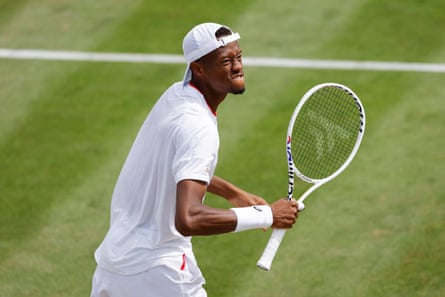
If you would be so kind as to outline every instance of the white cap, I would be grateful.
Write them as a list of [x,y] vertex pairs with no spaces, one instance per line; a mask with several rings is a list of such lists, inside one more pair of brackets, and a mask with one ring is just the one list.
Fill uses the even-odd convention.
[[[229,43],[240,39],[240,35],[237,33],[233,33],[229,27],[214,23],[204,23],[194,27],[191,31],[188,32],[183,41],[183,47],[184,57],[187,63],[187,66],[183,80],[185,85],[191,80],[192,74],[190,68],[190,64],[213,51]],[[222,37],[218,40],[215,35],[216,31],[223,27],[226,28],[233,34]]]

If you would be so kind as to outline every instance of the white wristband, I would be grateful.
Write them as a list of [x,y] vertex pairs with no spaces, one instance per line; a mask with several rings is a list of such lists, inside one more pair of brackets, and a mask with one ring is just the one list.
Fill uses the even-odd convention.
[[273,215],[270,206],[266,205],[257,205],[255,206],[246,207],[238,208],[231,208],[232,211],[234,211],[237,217],[237,224],[236,228],[233,232],[238,232],[246,230],[253,229],[265,228],[270,227],[273,223]]

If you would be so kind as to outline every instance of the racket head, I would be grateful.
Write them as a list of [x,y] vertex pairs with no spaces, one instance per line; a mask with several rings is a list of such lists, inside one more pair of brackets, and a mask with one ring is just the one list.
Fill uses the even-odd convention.
[[[351,162],[358,150],[365,130],[365,115],[363,106],[358,96],[346,86],[336,83],[324,83],[313,87],[305,94],[293,112],[288,128],[286,142],[286,151],[288,163],[289,182],[288,199],[292,198],[295,174],[304,181],[313,184],[298,200],[300,204],[310,193],[342,172]],[[277,251],[286,232],[284,229],[274,229],[265,249],[257,264],[259,268],[269,271]],[[323,166],[327,162],[329,166]],[[337,156],[336,150],[340,151]]]
[[339,83],[324,83],[315,86],[306,92],[293,112],[288,126],[286,143],[289,171],[294,173],[303,181],[314,184],[322,184],[331,180],[341,173],[350,163],[358,151],[365,129],[365,112],[359,97],[349,88]]

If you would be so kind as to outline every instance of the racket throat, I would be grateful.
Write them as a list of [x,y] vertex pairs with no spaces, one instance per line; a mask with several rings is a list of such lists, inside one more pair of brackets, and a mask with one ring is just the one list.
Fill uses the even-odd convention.
[[288,191],[287,196],[288,200],[291,200],[293,195],[294,189],[294,166],[291,148],[291,137],[289,136],[288,135],[286,145],[286,149],[288,164]]

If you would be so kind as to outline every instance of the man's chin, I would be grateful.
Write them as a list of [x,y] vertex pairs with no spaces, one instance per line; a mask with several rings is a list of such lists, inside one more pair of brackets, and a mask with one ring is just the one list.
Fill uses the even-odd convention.
[[234,79],[232,85],[232,94],[243,94],[245,91],[245,86],[244,79],[243,77],[239,77],[241,78]]
[[235,90],[232,91],[232,94],[237,95],[243,94],[245,92],[246,88],[244,86],[243,88]]
[[232,94],[238,95],[236,94],[242,94],[244,93],[246,88],[244,83],[240,83],[238,84],[234,84],[232,88]]

